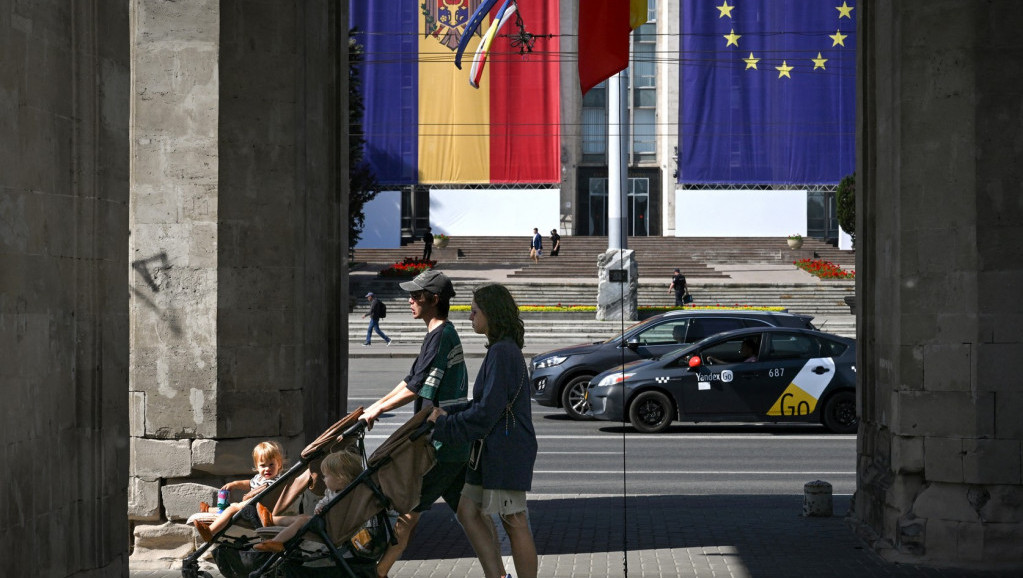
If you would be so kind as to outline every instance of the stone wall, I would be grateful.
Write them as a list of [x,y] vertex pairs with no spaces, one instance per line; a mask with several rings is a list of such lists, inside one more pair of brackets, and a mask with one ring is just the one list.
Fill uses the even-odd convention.
[[127,574],[126,487],[128,464],[128,351],[127,284],[128,193],[129,53],[127,4],[94,1],[38,0],[6,3],[0,12],[0,193],[0,391],[5,399],[0,444],[4,473],[0,478],[0,558],[5,576],[106,576]]
[[860,55],[857,219],[857,294],[861,300],[858,367],[863,399],[855,516],[880,550],[893,559],[960,566],[1023,565],[1023,431],[1023,322],[1023,307],[1017,293],[1023,285],[1023,169],[1017,160],[1023,156],[1023,52],[1013,33],[1023,22],[1023,5],[1007,0],[976,3],[915,0],[897,3],[870,1],[857,4]]
[[129,517],[135,524],[136,551],[132,565],[148,556],[164,558],[156,563],[167,565],[187,549],[191,531],[179,525],[225,481],[252,477],[251,448],[262,439],[278,439],[294,462],[303,446],[346,411],[346,358],[342,354],[342,336],[347,334],[346,216],[343,189],[348,183],[344,134],[347,43],[337,42],[347,20],[338,5],[326,1],[210,0],[183,3],[138,0],[133,3],[132,147],[131,464]]

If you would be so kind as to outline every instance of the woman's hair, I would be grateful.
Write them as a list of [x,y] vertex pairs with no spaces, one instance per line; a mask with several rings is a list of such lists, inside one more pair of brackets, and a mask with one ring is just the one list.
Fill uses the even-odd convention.
[[255,446],[252,453],[253,464],[255,465],[264,460],[271,460],[276,461],[283,466],[284,458],[284,453],[282,447],[277,442],[271,441],[264,441]]
[[326,456],[321,463],[320,468],[321,472],[325,473],[329,473],[349,483],[362,472],[362,460],[360,455],[350,449],[331,453]]
[[487,318],[487,347],[503,339],[508,338],[514,341],[520,350],[524,345],[524,326],[519,314],[519,310],[512,296],[505,286],[498,284],[487,284],[476,288],[473,294],[473,299],[478,307]]

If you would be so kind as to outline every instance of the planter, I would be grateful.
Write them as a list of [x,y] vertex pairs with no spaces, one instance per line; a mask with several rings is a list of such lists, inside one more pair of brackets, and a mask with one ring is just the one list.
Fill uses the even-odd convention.
[[803,238],[788,238],[787,243],[790,249],[794,250],[799,249],[803,246]]
[[443,248],[447,247],[450,241],[449,236],[444,238],[435,238],[434,243],[435,248]]

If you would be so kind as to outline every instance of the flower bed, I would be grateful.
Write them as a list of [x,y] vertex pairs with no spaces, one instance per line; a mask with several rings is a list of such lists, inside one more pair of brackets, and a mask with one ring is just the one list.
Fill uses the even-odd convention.
[[413,277],[425,271],[433,268],[436,264],[436,260],[425,260],[417,258],[405,258],[402,262],[394,264],[380,271],[379,276],[384,277]]
[[792,262],[796,266],[819,278],[826,279],[855,279],[855,271],[847,271],[831,262],[820,259],[804,259]]

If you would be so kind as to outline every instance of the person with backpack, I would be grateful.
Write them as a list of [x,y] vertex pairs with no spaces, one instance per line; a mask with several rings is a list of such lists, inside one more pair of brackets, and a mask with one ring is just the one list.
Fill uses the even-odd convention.
[[386,305],[380,300],[375,298],[374,292],[370,292],[365,295],[370,303],[370,311],[362,316],[364,318],[369,316],[370,318],[365,341],[362,345],[363,347],[371,345],[371,338],[374,331],[384,340],[388,347],[392,340],[383,332],[379,326],[379,320],[386,317]]

